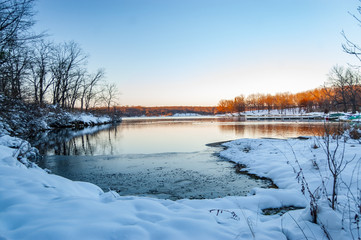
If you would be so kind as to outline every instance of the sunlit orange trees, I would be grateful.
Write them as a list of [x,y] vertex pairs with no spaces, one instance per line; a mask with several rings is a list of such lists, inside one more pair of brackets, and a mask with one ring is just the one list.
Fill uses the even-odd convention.
[[336,89],[331,87],[329,88],[319,88],[294,94],[288,92],[273,94],[275,95],[267,94],[252,94],[245,98],[243,95],[237,97],[233,100],[220,100],[217,109],[217,113],[236,113],[246,111],[254,111],[267,110],[269,114],[271,110],[277,110],[280,114],[284,113],[286,109],[290,110],[296,113],[301,111],[306,112],[320,111],[327,112],[330,110],[337,110],[337,105],[334,100]]
[[291,110],[294,114],[298,111],[309,112],[319,111],[323,112],[336,111],[350,111],[353,113],[360,111],[361,101],[361,77],[358,71],[349,67],[347,68],[336,66],[330,70],[328,81],[325,82],[324,87],[317,88],[312,90],[301,92],[294,94],[287,92],[272,94],[263,94],[255,93],[245,97],[242,95],[237,97],[233,100],[220,100],[217,109],[218,113],[225,113],[249,111],[255,111],[266,110],[270,113],[271,110],[276,110],[282,114],[286,109]]
[[233,100],[220,100],[217,107],[217,112],[220,113],[230,113],[235,112],[235,107],[234,109],[235,103]]

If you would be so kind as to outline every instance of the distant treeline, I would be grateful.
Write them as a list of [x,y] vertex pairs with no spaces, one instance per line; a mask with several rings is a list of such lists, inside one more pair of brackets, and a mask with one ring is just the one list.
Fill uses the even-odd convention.
[[229,100],[223,99],[219,101],[217,108],[217,113],[231,113],[247,111],[266,110],[269,112],[272,110],[277,110],[282,114],[287,109],[293,109],[294,112],[299,111],[311,112],[318,111],[328,112],[331,111],[341,111],[346,112],[350,111],[354,113],[361,110],[361,76],[358,69],[339,67],[341,66],[335,66],[330,71],[328,79],[322,87],[311,90],[293,94],[288,92],[273,94],[252,94],[246,97],[246,96],[241,95]]
[[[177,113],[191,113],[203,115],[211,115],[215,114],[217,110],[216,107],[191,106],[176,106],[154,107],[132,106],[118,106],[113,108],[114,112],[121,116],[125,117],[138,116],[171,116]],[[108,110],[105,108],[97,108],[96,111],[99,112]]]

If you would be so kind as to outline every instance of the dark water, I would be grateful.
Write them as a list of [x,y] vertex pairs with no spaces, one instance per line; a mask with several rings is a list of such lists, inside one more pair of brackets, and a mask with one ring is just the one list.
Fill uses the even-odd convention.
[[254,187],[269,187],[270,182],[253,178],[243,174],[236,173],[234,164],[219,158],[217,154],[223,148],[206,146],[209,143],[224,141],[240,138],[254,138],[269,137],[284,138],[308,135],[318,135],[323,127],[322,123],[310,122],[297,123],[285,122],[240,122],[228,119],[176,119],[156,118],[154,119],[127,119],[117,126],[103,126],[99,128],[90,128],[75,132],[68,130],[50,133],[42,137],[37,146],[45,155],[39,165],[50,170],[54,173],[75,180],[88,181],[96,184],[105,190],[112,189],[123,195],[132,195],[149,196],[170,199],[193,198],[213,198],[237,195],[245,195]]

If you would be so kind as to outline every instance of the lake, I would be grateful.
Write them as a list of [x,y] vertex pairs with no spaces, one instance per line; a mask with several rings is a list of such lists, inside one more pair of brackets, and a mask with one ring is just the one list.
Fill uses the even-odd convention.
[[223,148],[218,145],[207,146],[206,144],[232,140],[240,138],[284,138],[314,135],[319,135],[323,127],[323,123],[319,122],[254,122],[250,121],[242,122],[235,119],[224,119],[211,117],[189,118],[125,118],[121,124],[114,126],[103,126],[83,129],[79,131],[65,130],[47,133],[35,144],[44,156],[39,165],[50,170],[54,173],[73,180],[93,182],[105,190],[115,190],[121,195],[128,195],[147,196],[174,200],[183,198],[198,199],[245,195],[254,187],[269,187],[272,182],[259,179],[237,172],[234,164],[221,158],[217,155]]

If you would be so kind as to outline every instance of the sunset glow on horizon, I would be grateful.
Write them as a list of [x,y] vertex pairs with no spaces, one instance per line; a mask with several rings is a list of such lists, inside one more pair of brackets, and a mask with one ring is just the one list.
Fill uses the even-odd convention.
[[75,40],[89,55],[89,69],[94,70],[100,67],[105,69],[107,79],[116,83],[121,93],[119,100],[121,105],[164,106],[215,106],[220,99],[231,99],[240,94],[289,92],[294,93],[319,87],[326,81],[329,70],[335,65],[360,64],[355,58],[344,53],[341,46],[345,41],[341,34],[342,29],[356,43],[361,37],[361,29],[350,13],[357,14],[358,0],[307,0],[303,1],[275,0],[249,0],[241,1],[231,0],[221,1],[211,0],[207,1],[123,0],[96,1],[92,0],[38,0],[36,7],[37,31],[47,31],[50,40],[57,42]]

